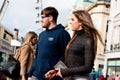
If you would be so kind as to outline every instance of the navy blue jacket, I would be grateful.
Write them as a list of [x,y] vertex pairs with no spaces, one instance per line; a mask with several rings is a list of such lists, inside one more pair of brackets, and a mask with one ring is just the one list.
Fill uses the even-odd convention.
[[64,61],[62,60],[64,60],[64,55],[66,46],[68,43],[70,39],[70,36],[68,32],[64,30],[64,27],[60,24],[58,25],[52,29],[48,30],[50,29],[47,29],[40,34],[39,37],[37,45],[37,55],[35,60],[34,61],[29,73],[29,77],[34,76],[38,78],[38,80],[45,80],[44,77],[45,73],[50,70],[53,69],[55,64],[60,60]]

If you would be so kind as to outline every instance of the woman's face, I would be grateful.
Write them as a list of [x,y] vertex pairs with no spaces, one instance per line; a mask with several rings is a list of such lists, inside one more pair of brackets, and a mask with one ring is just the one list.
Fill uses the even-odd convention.
[[35,45],[37,41],[37,37],[33,38],[31,40],[32,45]]
[[69,22],[69,24],[71,28],[71,30],[75,31],[83,29],[82,28],[82,23],[79,21],[78,20],[74,14],[73,13],[70,17]]

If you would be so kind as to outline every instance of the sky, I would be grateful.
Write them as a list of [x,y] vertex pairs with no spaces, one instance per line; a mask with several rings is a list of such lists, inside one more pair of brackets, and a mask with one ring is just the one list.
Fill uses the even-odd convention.
[[[39,4],[36,4],[36,0],[8,0],[9,2],[9,4],[5,14],[1,22],[2,24],[12,32],[14,33],[13,30],[14,32],[14,28],[20,29],[19,30],[19,36],[22,37],[20,36],[24,37],[27,32],[32,30],[33,31],[37,32],[35,33],[40,33],[40,31],[42,28],[41,29],[41,24],[36,24],[35,21],[37,20],[36,13],[37,15],[37,10],[34,8]],[[58,23],[60,23],[64,25],[65,27],[66,23],[67,25],[68,19],[73,8],[73,6],[76,0],[42,0],[42,9],[48,6],[54,6],[59,12]]]

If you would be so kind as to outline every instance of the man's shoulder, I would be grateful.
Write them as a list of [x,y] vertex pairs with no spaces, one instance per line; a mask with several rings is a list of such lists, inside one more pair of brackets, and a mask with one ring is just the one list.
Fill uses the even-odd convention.
[[66,32],[64,33],[68,32],[66,31],[64,26],[62,24],[58,24],[57,27],[56,31],[62,33]]
[[58,32],[60,35],[69,35],[69,33],[64,29],[59,29]]

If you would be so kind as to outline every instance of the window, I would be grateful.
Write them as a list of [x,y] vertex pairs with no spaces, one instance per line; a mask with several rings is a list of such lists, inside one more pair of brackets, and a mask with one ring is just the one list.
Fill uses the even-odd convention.
[[110,75],[115,75],[120,74],[120,60],[109,60],[108,63],[107,74]]
[[7,59],[6,54],[2,52],[0,52],[0,66],[3,66],[5,63]]
[[97,0],[100,1],[111,2],[111,0]]
[[6,39],[6,35],[8,34],[4,33],[3,38],[4,39]]
[[93,3],[93,1],[91,0],[84,0],[84,2],[89,2]]

